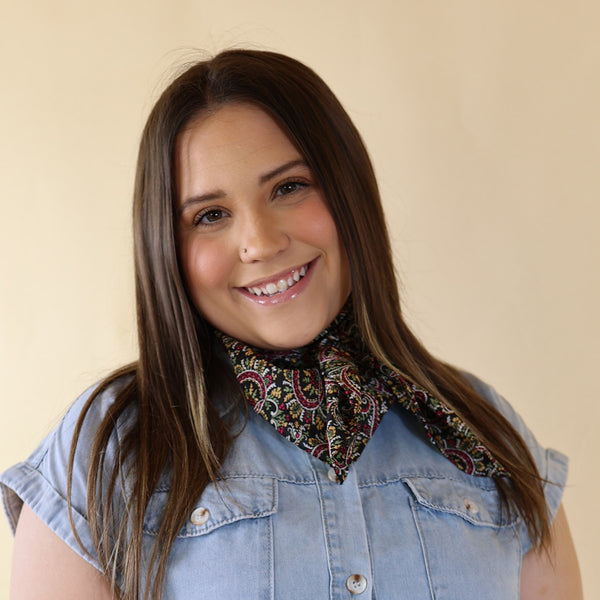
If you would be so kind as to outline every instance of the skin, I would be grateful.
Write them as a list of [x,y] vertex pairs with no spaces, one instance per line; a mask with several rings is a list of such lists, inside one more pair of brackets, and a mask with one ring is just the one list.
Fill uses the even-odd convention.
[[[336,316],[351,290],[347,260],[322,194],[298,152],[271,118],[261,110],[247,105],[229,105],[208,116],[197,119],[179,136],[176,160],[179,199],[178,244],[185,277],[195,305],[216,328],[256,346],[271,348],[290,348],[308,343]],[[107,600],[111,597],[107,581],[94,567],[75,552],[35,515],[25,504],[16,530],[10,596],[12,600]],[[552,544],[548,553],[534,548],[524,558],[521,565],[521,600],[581,600],[583,596],[578,564],[564,511],[561,506],[552,525]],[[243,289],[280,280],[307,264],[311,266],[305,278],[285,292],[264,302]]]
[[[303,346],[316,337],[338,314],[350,292],[350,278],[346,255],[321,190],[299,152],[271,117],[261,109],[247,104],[229,104],[215,112],[200,116],[180,134],[176,148],[176,175],[178,187],[178,249],[186,282],[196,308],[214,326],[233,337],[262,348],[282,349]],[[308,265],[308,273],[290,289],[272,296],[254,294],[248,291],[287,280]]]
[[583,600],[583,593],[580,572],[574,545],[563,506],[561,505],[552,524],[552,544],[549,554],[540,549],[533,549],[526,554],[522,563],[520,589],[520,600]]
[[28,506],[24,505],[19,519],[15,536],[10,592],[10,600],[107,600],[111,598],[108,584],[102,574],[75,552],[44,523],[33,512]]

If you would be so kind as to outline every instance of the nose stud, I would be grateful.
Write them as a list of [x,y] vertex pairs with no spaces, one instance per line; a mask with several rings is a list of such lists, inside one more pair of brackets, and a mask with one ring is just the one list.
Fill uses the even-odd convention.
[[243,254],[246,254],[247,252],[247,248],[243,248],[242,251]]

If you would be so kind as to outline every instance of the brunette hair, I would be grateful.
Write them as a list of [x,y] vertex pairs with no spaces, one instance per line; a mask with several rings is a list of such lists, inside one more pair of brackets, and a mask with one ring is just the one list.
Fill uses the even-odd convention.
[[[541,479],[524,441],[507,420],[475,391],[459,370],[434,358],[413,335],[401,316],[399,296],[385,220],[373,168],[358,131],[331,90],[311,69],[291,58],[270,51],[228,50],[188,68],[169,85],[153,108],[143,132],[139,151],[133,209],[139,361],[114,373],[92,395],[80,417],[70,454],[69,498],[75,450],[83,422],[91,404],[113,381],[126,378],[95,434],[88,480],[88,512],[96,553],[116,595],[119,572],[125,599],[160,598],[170,550],[178,533],[206,485],[217,482],[219,469],[232,441],[231,425],[220,417],[209,399],[218,394],[239,399],[239,391],[226,364],[215,353],[211,331],[192,305],[180,271],[176,247],[174,148],[179,133],[197,114],[234,102],[250,103],[267,111],[277,122],[307,162],[326,199],[348,257],[355,317],[365,342],[379,359],[425,388],[457,412],[511,475],[495,480],[504,508],[521,514],[535,543],[546,542],[550,530]],[[163,473],[168,473],[171,489],[147,572],[143,573],[141,555],[143,520],[153,491]],[[105,452],[119,418],[131,408],[134,422],[119,442],[113,466],[104,463]],[[114,504],[123,465],[129,465],[130,490],[121,519],[115,514]]]

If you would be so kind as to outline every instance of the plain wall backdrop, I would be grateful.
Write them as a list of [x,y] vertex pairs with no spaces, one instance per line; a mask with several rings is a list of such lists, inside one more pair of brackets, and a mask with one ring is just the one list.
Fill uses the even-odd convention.
[[[571,456],[570,477],[564,500],[581,563],[587,599],[600,598],[597,576],[600,478],[595,442],[600,414],[597,401],[600,390],[600,245],[598,238],[600,187],[600,4],[590,0],[478,2],[418,0],[253,0],[145,0],[90,2],[58,0],[0,0],[0,399],[1,405],[0,470],[26,457],[83,389],[135,355],[136,341],[131,258],[130,205],[137,143],[148,109],[179,64],[229,46],[249,46],[285,52],[311,65],[333,88],[361,130],[374,160],[389,221],[407,318],[431,351],[491,382],[518,410],[542,442]],[[0,597],[7,597],[12,541],[5,520],[0,525]]]

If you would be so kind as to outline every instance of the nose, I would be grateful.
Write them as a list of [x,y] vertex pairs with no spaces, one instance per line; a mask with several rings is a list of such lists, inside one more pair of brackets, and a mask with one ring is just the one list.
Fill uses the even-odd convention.
[[240,232],[239,246],[240,258],[242,262],[247,263],[258,261],[266,261],[276,256],[283,251],[289,246],[290,239],[281,224],[274,218],[263,214],[254,216],[245,220]]

